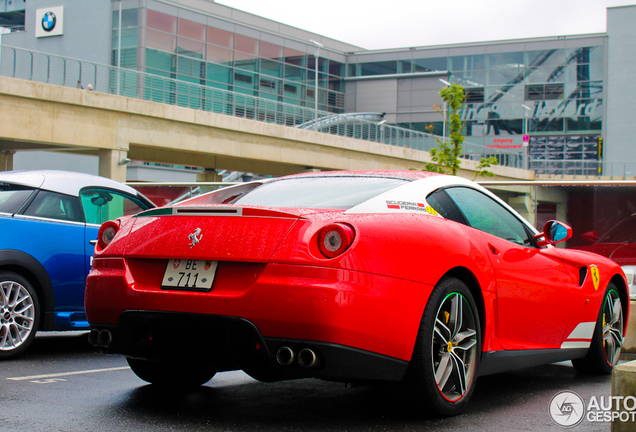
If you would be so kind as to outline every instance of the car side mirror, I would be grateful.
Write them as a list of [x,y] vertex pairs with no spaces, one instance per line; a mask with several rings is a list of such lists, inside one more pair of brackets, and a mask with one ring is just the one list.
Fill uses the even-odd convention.
[[538,246],[545,246],[549,244],[555,244],[567,240],[572,237],[572,227],[557,221],[552,220],[545,223],[543,228],[543,232],[534,236],[537,241]]

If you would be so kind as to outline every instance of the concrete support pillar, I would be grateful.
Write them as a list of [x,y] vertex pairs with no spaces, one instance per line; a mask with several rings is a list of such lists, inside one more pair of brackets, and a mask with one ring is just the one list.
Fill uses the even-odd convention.
[[197,174],[196,181],[199,182],[222,182],[222,179],[223,180],[221,175],[217,173],[215,169],[207,168],[204,169],[204,170]]
[[0,151],[0,171],[9,171],[13,170],[13,157],[15,152],[7,151]]
[[[611,432],[633,432],[636,427],[636,422],[631,418],[633,401],[625,401],[625,398],[636,396],[636,361],[632,361],[615,367],[612,373],[611,392],[612,397],[620,397],[619,402],[612,402],[612,415],[617,417],[612,421]],[[627,408],[626,410],[624,402],[627,402]]]
[[508,204],[533,226],[536,224],[535,212],[534,198],[530,195],[526,195],[524,196],[514,197],[509,199]]
[[630,310],[628,322],[628,327],[625,334],[623,343],[622,352],[636,354],[636,301],[631,301],[630,306]]
[[127,158],[127,150],[119,150],[99,149],[99,175],[123,183],[126,181],[126,164],[129,160]]

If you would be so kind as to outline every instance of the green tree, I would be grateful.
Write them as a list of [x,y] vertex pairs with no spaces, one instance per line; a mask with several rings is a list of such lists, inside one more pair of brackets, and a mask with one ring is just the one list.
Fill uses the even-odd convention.
[[[446,106],[444,119],[448,133],[448,140],[444,139],[437,139],[438,147],[430,150],[429,153],[433,162],[425,165],[427,171],[456,175],[461,163],[460,157],[462,153],[462,146],[465,140],[463,133],[465,122],[462,122],[461,116],[464,109],[465,92],[463,86],[456,84],[452,84],[442,89],[439,94]],[[498,164],[496,157],[481,158],[474,178],[481,176],[492,176],[495,174],[485,169]],[[430,125],[429,130],[433,127]]]

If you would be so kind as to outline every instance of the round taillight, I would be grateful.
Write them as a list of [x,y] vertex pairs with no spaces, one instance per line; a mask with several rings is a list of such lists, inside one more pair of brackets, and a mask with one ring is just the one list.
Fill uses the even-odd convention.
[[103,249],[109,245],[117,233],[119,229],[119,223],[112,221],[106,221],[100,228],[98,235],[98,244],[101,249]]
[[321,252],[326,258],[334,258],[344,253],[353,242],[355,235],[353,228],[348,225],[340,223],[328,225],[321,229],[318,236],[318,245]]

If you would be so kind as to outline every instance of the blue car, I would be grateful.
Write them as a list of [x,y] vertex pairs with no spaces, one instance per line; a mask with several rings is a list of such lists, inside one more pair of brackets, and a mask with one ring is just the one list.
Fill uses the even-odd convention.
[[152,202],[132,188],[106,178],[73,172],[59,171],[0,171],[0,360],[21,354],[28,348],[38,330],[49,331],[90,329],[84,311],[84,294],[86,277],[91,268],[94,246],[102,222],[156,207]]

